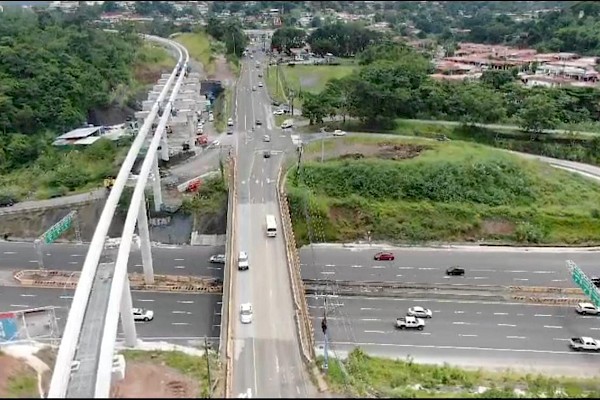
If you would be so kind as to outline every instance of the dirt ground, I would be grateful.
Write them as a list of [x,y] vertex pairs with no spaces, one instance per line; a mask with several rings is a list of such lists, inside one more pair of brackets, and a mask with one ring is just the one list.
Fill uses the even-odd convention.
[[[9,393],[10,380],[27,375],[36,376],[35,371],[31,368],[23,361],[7,355],[0,354],[0,398],[17,397],[25,398],[28,397],[39,397],[39,393],[36,391],[32,393]],[[34,388],[37,389],[37,384]]]
[[200,389],[198,383],[172,368],[165,366],[142,362],[127,361],[126,368],[125,379],[112,388],[111,398],[195,398],[200,397]]
[[227,61],[223,55],[218,55],[215,60],[215,72],[208,77],[208,79],[212,79],[219,80],[226,86],[232,86],[235,82],[236,78],[230,69]]
[[[374,157],[389,160],[398,160],[409,159],[417,157],[420,153],[429,148],[428,146],[417,144],[410,144],[406,143],[398,144],[381,141],[383,142],[370,144],[358,143],[348,143],[343,141],[339,141],[335,143],[333,148],[327,148],[327,159],[347,159],[356,160],[368,157]],[[305,157],[315,161],[321,158],[320,149],[316,149]]]

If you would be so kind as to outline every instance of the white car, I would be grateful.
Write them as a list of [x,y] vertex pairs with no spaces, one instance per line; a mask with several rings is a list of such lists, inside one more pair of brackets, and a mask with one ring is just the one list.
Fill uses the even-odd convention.
[[599,309],[592,304],[590,303],[579,303],[576,308],[576,312],[582,315],[596,315],[600,314],[600,309]]
[[263,141],[266,142],[270,142],[271,139],[269,135],[264,135],[263,137]]
[[337,129],[331,134],[334,136],[345,136],[347,132]]
[[248,270],[249,268],[248,254],[244,251],[240,251],[238,258],[238,270]]
[[242,323],[244,324],[248,324],[252,322],[253,312],[251,303],[245,303],[240,305],[240,318]]
[[421,318],[432,318],[432,311],[429,309],[424,308],[420,306],[416,306],[408,309],[407,315],[416,317]]
[[272,112],[274,113],[272,114],[277,115],[283,115],[285,114],[284,110],[280,109],[278,109]]
[[227,123],[229,127],[230,126],[233,126],[234,124],[233,119],[231,118],[229,118]]
[[135,322],[136,321],[143,321],[147,322],[153,320],[153,315],[154,315],[152,310],[148,310],[140,308],[133,308],[132,310]]
[[224,264],[226,259],[224,254],[218,254],[210,257],[210,263],[213,263]]
[[258,85],[258,87],[262,88],[263,87],[263,83],[261,82],[259,82]]
[[214,120],[214,115],[211,113],[208,118],[209,122],[213,122]]

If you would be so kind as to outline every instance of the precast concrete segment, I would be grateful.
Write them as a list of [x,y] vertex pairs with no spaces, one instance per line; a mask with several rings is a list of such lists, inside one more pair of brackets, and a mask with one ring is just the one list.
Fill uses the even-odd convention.
[[[138,154],[144,143],[147,135],[159,110],[159,105],[165,98],[175,78],[179,66],[183,58],[183,54],[180,47],[170,40],[170,44],[176,48],[180,55],[178,65],[173,70],[168,80],[135,139],[124,161],[106,202],[95,231],[82,270],[82,276],[77,287],[66,328],[57,356],[48,396],[55,398],[64,397],[69,378],[69,373],[79,335],[81,331],[86,307],[97,268],[110,225],[121,195]],[[146,38],[164,43],[165,39],[153,37]]]
[[113,263],[99,264],[97,271],[91,290],[90,297],[85,310],[85,314],[82,327],[73,361],[79,363],[79,367],[72,372],[66,393],[66,398],[94,398],[94,383],[95,383],[98,365],[98,357],[102,336],[102,328],[104,324],[108,303],[107,301],[112,281],[115,264]]
[[181,72],[161,117],[160,121],[150,144],[139,175],[131,200],[124,226],[116,262],[115,273],[111,290],[99,359],[95,392],[95,397],[108,397],[110,390],[110,386],[112,371],[112,361],[118,326],[118,310],[122,297],[124,284],[127,277],[127,266],[131,245],[139,210],[139,205],[143,198],[146,185],[163,133],[169,120],[174,100],[177,96],[184,79],[189,59],[189,55],[186,49],[181,47],[185,54],[185,61],[182,66]]

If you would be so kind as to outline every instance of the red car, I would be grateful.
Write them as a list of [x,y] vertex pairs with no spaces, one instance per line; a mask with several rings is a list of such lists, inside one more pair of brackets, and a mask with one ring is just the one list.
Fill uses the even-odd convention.
[[375,253],[374,260],[381,261],[393,261],[395,258],[393,253],[389,252],[380,252],[376,254]]

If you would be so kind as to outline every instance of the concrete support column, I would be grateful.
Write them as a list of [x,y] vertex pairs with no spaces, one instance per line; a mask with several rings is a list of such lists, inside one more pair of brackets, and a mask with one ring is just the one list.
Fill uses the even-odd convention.
[[139,234],[141,242],[141,250],[143,270],[146,284],[154,284],[154,277],[152,256],[147,213],[146,208],[145,196],[143,196],[140,205],[140,209],[138,213],[138,220],[137,222]]
[[160,178],[158,163],[158,155],[154,155],[153,172],[154,177],[153,186],[154,203],[155,211],[157,212],[161,211],[161,205],[163,204],[162,197]]
[[169,147],[166,129],[162,131],[161,137],[162,135],[161,144],[161,158],[164,162],[169,160]]
[[124,283],[123,288],[123,293],[120,308],[121,323],[122,325],[125,337],[125,345],[129,347],[135,347],[137,344],[137,336],[135,324],[132,311],[133,305],[128,276],[127,276]]
[[190,146],[194,145],[195,130],[194,121],[194,117],[193,112],[188,112],[188,114],[186,115],[189,132],[189,136],[190,142],[189,141]]

